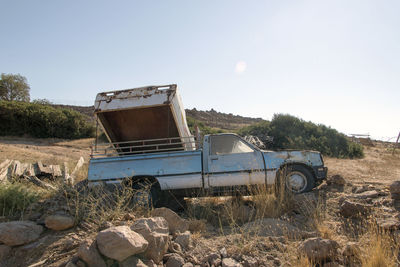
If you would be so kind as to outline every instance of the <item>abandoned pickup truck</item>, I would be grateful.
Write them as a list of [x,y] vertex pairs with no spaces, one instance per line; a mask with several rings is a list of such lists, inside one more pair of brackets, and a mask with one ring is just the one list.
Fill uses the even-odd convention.
[[152,86],[97,94],[95,105],[95,114],[98,122],[109,140],[108,144],[95,144],[89,165],[88,178],[90,186],[101,184],[112,184],[130,181],[134,184],[150,184],[152,202],[156,203],[163,192],[169,192],[178,197],[191,196],[231,194],[254,185],[260,186],[273,185],[285,168],[284,184],[295,193],[300,193],[310,191],[327,176],[327,172],[321,153],[314,151],[264,151],[246,141],[236,134],[224,133],[195,138],[190,133],[176,85]]

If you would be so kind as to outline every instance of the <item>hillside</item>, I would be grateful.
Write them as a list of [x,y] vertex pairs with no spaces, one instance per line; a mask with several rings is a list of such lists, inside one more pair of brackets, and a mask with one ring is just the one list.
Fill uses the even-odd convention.
[[209,111],[199,111],[195,108],[191,109],[185,109],[187,116],[204,123],[205,125],[210,127],[223,129],[226,130],[236,130],[249,125],[260,122],[264,120],[261,118],[255,118],[245,117],[237,115],[233,115],[232,113],[226,114],[227,113],[218,112],[213,109]]
[[[264,121],[260,118],[255,118],[245,117],[237,115],[233,115],[232,113],[226,114],[227,113],[218,112],[213,109],[209,111],[200,111],[194,108],[192,109],[185,109],[187,117],[189,117],[201,122],[205,125],[214,128],[218,128],[226,130],[236,130],[249,125],[259,122]],[[79,112],[92,118],[93,118],[94,106],[84,106],[62,105],[53,105],[56,107],[69,108]]]

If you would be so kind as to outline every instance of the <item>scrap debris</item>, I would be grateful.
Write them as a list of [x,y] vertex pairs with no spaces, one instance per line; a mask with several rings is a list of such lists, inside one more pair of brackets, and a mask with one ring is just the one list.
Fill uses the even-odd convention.
[[7,159],[0,163],[0,183],[7,181],[12,181],[16,179],[21,178],[25,180],[33,183],[41,187],[48,189],[55,189],[55,187],[41,180],[42,179],[46,178],[51,180],[62,179],[63,182],[69,184],[73,184],[77,174],[79,170],[83,165],[85,161],[83,157],[80,158],[74,169],[70,175],[67,163],[68,162],[64,162],[64,166],[56,165],[46,165],[39,161],[35,163],[21,163],[20,161]]

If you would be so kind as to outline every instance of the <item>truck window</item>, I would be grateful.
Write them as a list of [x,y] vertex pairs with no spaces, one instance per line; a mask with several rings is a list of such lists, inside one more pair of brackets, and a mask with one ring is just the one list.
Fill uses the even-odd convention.
[[219,136],[211,136],[211,145],[210,154],[213,155],[229,154],[240,153],[247,153],[255,151],[239,138],[237,136],[231,135],[221,135]]

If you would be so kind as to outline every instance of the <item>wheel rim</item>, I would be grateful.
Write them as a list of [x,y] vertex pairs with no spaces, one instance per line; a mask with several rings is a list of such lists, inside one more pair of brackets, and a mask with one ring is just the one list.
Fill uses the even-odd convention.
[[293,171],[288,174],[286,178],[286,186],[291,190],[296,193],[301,192],[307,187],[307,180],[306,176],[302,173],[297,171]]

